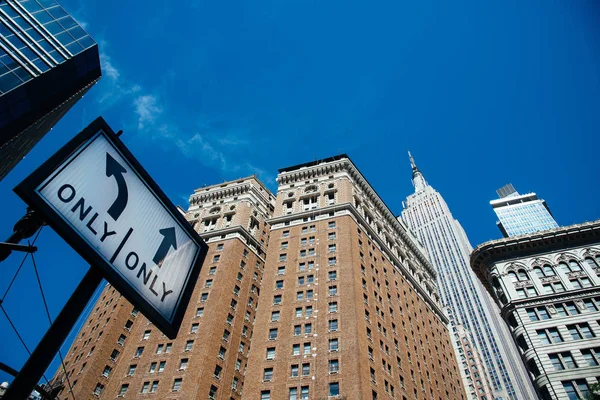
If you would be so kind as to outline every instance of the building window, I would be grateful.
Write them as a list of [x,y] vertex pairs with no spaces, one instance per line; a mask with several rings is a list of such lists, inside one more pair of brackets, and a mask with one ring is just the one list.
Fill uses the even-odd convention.
[[273,311],[271,314],[271,322],[275,322],[279,321],[280,317],[280,311]]
[[193,346],[194,341],[192,340],[188,340],[185,345],[184,351],[191,351]]
[[218,365],[216,365],[214,371],[213,376],[218,380],[220,380],[222,369],[222,367]]
[[591,338],[595,337],[594,333],[592,332],[588,323],[578,323],[580,324],[567,325],[567,328],[573,339],[574,340],[578,340],[586,338]]
[[563,387],[567,395],[569,400],[577,400],[589,398],[588,397],[590,393],[589,387],[585,379],[577,379],[579,380],[566,381],[562,381]]
[[224,332],[222,338],[223,341],[228,342],[229,340],[230,335],[230,331],[229,331],[226,329],[224,329]]
[[310,363],[303,363],[302,366],[302,376],[309,376],[310,374]]
[[337,352],[338,350],[338,348],[339,342],[337,338],[333,338],[335,339],[329,339],[329,351],[332,352]]
[[557,293],[559,293],[565,291],[565,289],[562,283],[560,282],[551,282],[553,283],[544,284],[542,285],[546,294]]
[[150,384],[149,380],[148,382],[144,382],[141,389],[141,393],[148,393],[149,388]]
[[282,232],[282,237],[289,237],[289,230],[287,230],[285,231]]
[[270,390],[262,390],[261,393],[260,400],[269,400],[271,399],[270,394]]
[[298,400],[297,395],[297,388],[289,388],[289,400]]
[[109,366],[105,366],[105,367],[102,374],[105,377],[109,377],[110,374],[112,370],[113,369]]
[[126,393],[129,387],[129,385],[127,384],[122,384],[119,391],[119,396],[124,396]]
[[590,348],[592,349],[587,349],[581,350],[582,355],[588,366],[596,366],[600,365],[600,348]]
[[329,383],[329,396],[339,396],[339,383],[337,382],[331,382],[333,383]]
[[183,370],[187,369],[188,361],[189,361],[188,358],[184,358],[180,360],[179,370]]
[[144,347],[138,347],[136,350],[134,357],[137,358],[141,357],[144,349]]
[[287,259],[287,254],[285,253],[281,254],[280,253],[279,260],[281,262],[285,262]]
[[578,368],[570,352],[562,352],[560,353],[556,353],[548,354],[549,357],[555,370],[559,371],[566,369]]
[[337,331],[338,329],[338,320],[336,319],[332,320],[330,320],[329,323],[328,328],[330,332]]
[[282,280],[277,280],[276,282],[275,289],[282,289],[283,287],[283,285],[284,281]]
[[301,400],[308,400],[309,398],[309,386],[301,386]]
[[296,356],[299,355],[300,355],[300,344],[293,344],[292,347],[292,355]]
[[311,300],[313,297],[313,290],[311,289],[312,290],[307,290],[306,293],[306,298],[307,300]]
[[216,272],[216,267],[214,266],[212,267],[210,267],[209,271],[209,275],[214,275]]
[[152,362],[150,365],[149,369],[149,373],[153,373],[156,372],[157,363],[156,362]]
[[219,350],[219,357],[220,359],[224,359],[225,357],[226,352],[226,348],[225,348],[221,346]]
[[334,360],[329,360],[329,373],[338,373],[339,371],[339,361],[336,359],[332,359]]
[[203,316],[204,310],[204,308],[202,307],[198,307],[196,313],[196,317],[200,317]]
[[300,336],[301,334],[301,325],[295,325],[293,329],[293,332],[294,336]]
[[538,330],[536,331],[541,342],[543,344],[559,343],[564,341],[557,328],[553,327],[554,328],[549,328]]
[[329,286],[329,296],[333,296],[337,295],[337,286],[335,285],[331,285],[333,286]]
[[586,277],[578,277],[580,278],[571,279],[570,282],[573,288],[578,289],[591,287],[592,285],[590,279]]
[[335,265],[336,263],[336,257],[329,257],[328,260],[328,265]]
[[536,274],[539,278],[547,277],[556,275],[554,270],[550,265],[546,264],[542,267],[534,267],[533,269]]
[[156,392],[156,389],[157,391],[159,381],[153,381],[150,389],[150,393],[152,393]]
[[280,305],[282,301],[282,295],[275,295],[273,299],[273,305]]
[[271,381],[273,376],[273,368],[265,368],[263,372],[263,381]]
[[305,324],[304,330],[306,335],[311,334],[312,334],[312,324],[308,323],[309,324]]
[[172,391],[179,391],[181,390],[182,378],[177,378],[173,380]]
[[328,224],[328,228],[335,228],[336,226],[336,222],[334,221],[330,221]]
[[335,252],[336,250],[336,244],[330,244],[328,247],[328,252]]
[[328,274],[328,278],[330,281],[334,281],[337,280],[337,271],[333,270],[335,271],[329,271]]
[[104,388],[104,385],[98,382],[94,389],[93,393],[97,396],[100,396]]
[[598,306],[594,299],[590,299],[592,298],[583,300],[587,310],[591,312],[594,312],[598,311]]
[[134,365],[130,365],[128,371],[127,375],[129,376],[133,376],[137,367],[137,364],[132,364]]
[[574,302],[568,302],[564,303],[560,303],[554,304],[556,310],[558,315],[561,316],[577,315],[580,313],[577,307]]
[[303,344],[303,351],[304,355],[308,355],[311,354],[311,343],[309,342]]
[[143,335],[142,341],[143,340],[148,340],[150,338],[151,330],[146,330]]
[[285,273],[285,266],[282,266],[278,267],[278,275],[284,275]]
[[197,323],[193,323],[191,326],[190,334],[194,334],[198,332],[199,324]]
[[336,238],[336,234],[335,232],[331,232],[329,233],[328,234],[328,240],[335,240]]
[[330,313],[334,313],[337,312],[338,308],[338,303],[336,302],[330,302],[328,306],[329,306],[328,309]]
[[298,377],[299,375],[299,366],[298,364],[294,364],[292,365],[291,366],[291,377]]
[[216,386],[212,385],[211,384],[209,391],[209,395],[207,396],[211,399],[215,399],[216,397],[217,392],[218,388]]
[[213,258],[212,262],[215,263],[219,261],[220,257],[220,255],[214,255]]
[[208,293],[202,293],[200,299],[201,302],[206,302],[208,298]]
[[269,360],[273,360],[275,359],[275,355],[276,349],[275,347],[268,347],[266,351],[266,359]]
[[308,317],[312,316],[312,312],[313,310],[312,306],[307,306],[305,309],[305,313],[306,317]]
[[527,309],[526,311],[531,321],[535,321],[544,320],[550,319],[550,315],[545,307],[541,306],[541,307]]
[[269,337],[268,335],[269,340],[273,340],[277,339],[278,330],[277,328],[273,328],[269,330]]
[[286,241],[287,242],[282,242],[281,245],[281,249],[284,250],[288,249],[288,242]]
[[219,251],[223,250],[224,245],[221,243],[219,245],[218,243],[216,250]]
[[158,368],[158,372],[163,372],[165,368],[166,362],[167,361],[163,361],[159,362]]
[[297,299],[298,301],[303,300],[304,296],[304,294],[301,290],[300,292],[297,292]]

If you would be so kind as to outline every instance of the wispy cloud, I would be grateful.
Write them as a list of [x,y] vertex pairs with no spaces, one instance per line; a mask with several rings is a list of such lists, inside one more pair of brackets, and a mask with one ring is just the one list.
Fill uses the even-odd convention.
[[242,175],[258,174],[265,183],[274,183],[274,177],[268,174],[262,169],[250,163],[244,155],[251,140],[251,131],[232,126],[229,118],[214,118],[204,115],[198,116],[191,134],[186,130],[181,129],[179,124],[169,119],[169,103],[164,101],[164,89],[160,84],[149,92],[133,81],[127,78],[107,53],[108,43],[101,41],[101,63],[105,81],[98,97],[98,103],[105,109],[129,104],[135,117],[135,126],[144,139],[158,143],[165,148],[180,152],[186,158],[195,160],[205,166],[219,170],[227,178],[236,178]]
[[140,95],[134,99],[133,103],[135,108],[136,115],[138,116],[138,129],[143,130],[147,123],[151,123],[155,122],[157,118],[162,112],[162,108],[158,104],[156,96],[152,95]]

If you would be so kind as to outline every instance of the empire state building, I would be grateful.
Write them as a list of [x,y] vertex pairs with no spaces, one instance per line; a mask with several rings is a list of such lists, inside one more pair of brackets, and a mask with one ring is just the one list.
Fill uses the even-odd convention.
[[[461,225],[452,215],[446,203],[440,194],[428,184],[409,152],[412,169],[412,181],[416,192],[407,197],[401,217],[416,235],[425,248],[432,263],[438,272],[437,281],[441,298],[450,318],[455,350],[464,384],[469,398],[476,399],[534,399],[538,397],[531,385],[506,325],[501,318],[498,309],[469,266],[469,258],[472,248]],[[481,365],[477,362],[480,355]]]

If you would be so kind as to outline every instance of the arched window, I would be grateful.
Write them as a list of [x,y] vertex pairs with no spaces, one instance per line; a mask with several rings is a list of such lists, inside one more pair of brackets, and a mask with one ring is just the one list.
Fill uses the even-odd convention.
[[525,270],[521,269],[519,269],[517,273],[518,273],[518,280],[520,281],[524,281],[529,280],[529,277]]
[[543,269],[545,276],[555,276],[556,274],[554,270],[550,265],[546,264],[543,267]]
[[598,267],[598,265],[594,259],[590,257],[587,257],[585,260],[588,266],[592,269],[597,269]]
[[541,267],[534,267],[533,270],[536,274],[538,278],[542,278],[545,277],[544,271],[543,271]]
[[579,271],[582,269],[578,262],[574,260],[570,260],[569,262],[569,266],[572,272],[573,271]]
[[513,271],[509,271],[508,274],[509,277],[512,282],[517,282],[518,280],[517,274]]
[[566,263],[562,262],[560,264],[559,262],[559,267],[562,271],[566,273],[571,272],[570,268],[569,267]]

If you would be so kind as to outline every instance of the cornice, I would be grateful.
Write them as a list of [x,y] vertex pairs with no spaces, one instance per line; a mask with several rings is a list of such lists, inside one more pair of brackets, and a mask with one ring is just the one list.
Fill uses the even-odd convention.
[[414,244],[413,239],[407,229],[395,216],[388,207],[381,199],[368,182],[349,158],[342,158],[342,159],[303,168],[286,172],[281,172],[277,178],[278,184],[289,184],[316,178],[333,173],[346,172],[350,177],[365,194],[368,199],[374,204],[378,213],[400,236],[413,252],[432,274],[436,277],[436,271],[420,248]]
[[471,254],[470,261],[471,267],[490,293],[493,293],[487,280],[488,268],[496,262],[515,258],[533,256],[543,253],[562,250],[594,243],[600,243],[600,220],[577,224],[529,234],[489,241],[477,246]]
[[221,238],[221,236],[230,234],[234,233],[238,233],[245,239],[247,243],[252,244],[258,251],[257,255],[263,262],[265,261],[264,256],[266,253],[266,247],[262,244],[241,225],[236,225],[234,226],[220,229],[216,229],[208,232],[198,232],[200,237],[207,242],[212,238],[216,237]]

